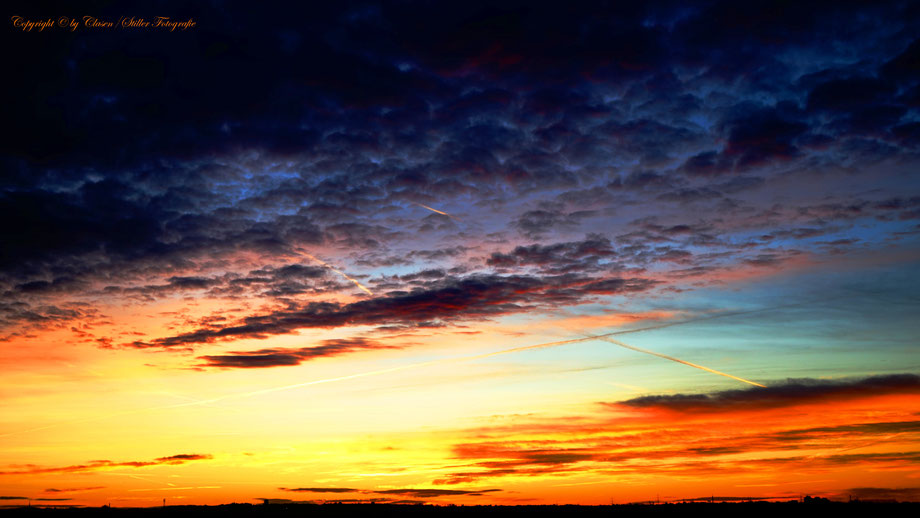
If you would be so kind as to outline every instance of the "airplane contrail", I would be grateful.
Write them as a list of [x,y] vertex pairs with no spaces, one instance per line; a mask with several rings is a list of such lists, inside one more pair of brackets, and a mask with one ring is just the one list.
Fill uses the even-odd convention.
[[[101,416],[85,418],[0,434],[0,438],[58,427],[63,425],[94,421],[151,411],[184,407],[206,405],[233,398],[246,398],[258,395],[322,384],[331,383],[372,376],[438,364],[473,360],[525,351],[554,347],[578,343],[620,335],[660,329],[715,319],[763,312],[805,304],[813,301],[806,301],[744,311],[720,313],[708,316],[626,330],[621,330],[603,334],[512,348],[469,356],[439,359],[353,374],[264,389],[245,393],[231,394],[207,400],[199,400],[183,403],[129,410]],[[763,387],[763,385],[735,378],[748,383]],[[709,370],[708,368],[691,364],[693,366]],[[685,362],[672,358],[668,358],[681,363]],[[641,351],[657,355],[649,351]],[[725,373],[715,372],[724,375]]]
[[811,301],[793,303],[735,312],[728,312],[678,321],[653,325],[625,330],[620,330],[593,336],[558,341],[518,347],[487,353],[463,359],[476,359],[530,350],[548,348],[600,339],[607,337],[661,329],[716,319],[763,312],[806,304]]
[[822,299],[816,299],[799,302],[741,311],[717,313],[711,315],[653,325],[649,326],[607,333],[594,336],[612,336],[667,328],[682,325],[710,320],[758,313],[798,306],[820,301]]
[[470,356],[469,358],[453,358],[434,360],[347,375],[264,389],[243,393],[230,394],[205,400],[194,400],[186,402],[128,410],[100,416],[83,418],[0,434],[0,437],[6,437],[23,433],[29,433],[59,427],[65,425],[89,422],[153,411],[207,405],[230,399],[240,399],[309,386],[343,381],[415,368],[452,361],[456,361],[475,358]]
[[298,251],[301,255],[305,256],[310,259],[321,264],[325,267],[337,273],[354,284],[369,295],[373,296],[372,292],[358,281],[346,274],[342,271],[315,257],[303,251],[298,249]]
[[671,356],[638,347],[613,339],[608,336],[593,337],[625,348],[659,357],[696,368],[739,381],[744,383],[763,388],[767,386],[752,381],[729,374]]
[[412,202],[415,204],[426,209],[436,213],[439,214],[446,216],[457,221],[460,221],[460,219],[450,214],[440,210],[438,210],[423,204],[415,202]]
[[383,369],[330,378],[326,378],[317,380],[270,388],[244,393],[227,395],[205,400],[198,400],[158,407],[155,409],[176,408],[209,404],[233,398],[246,398],[259,395],[316,385],[343,381],[405,370],[439,364],[474,360],[531,349],[551,347],[587,341],[595,338],[580,338],[520,347],[480,354],[453,358],[445,358],[409,364]]
[[[205,405],[232,398],[242,398],[321,384],[343,381],[439,364],[474,360],[487,358],[495,356],[537,349],[549,348],[607,338],[611,336],[633,333],[693,323],[716,318],[767,311],[798,304],[785,305],[740,312],[726,313],[665,324],[627,330],[623,330],[597,335],[511,348],[473,355],[451,358],[445,358],[410,364],[383,369],[330,378],[321,379],[238,394],[232,394],[211,399],[181,403],[155,408],[158,409]],[[752,382],[681,360],[645,350],[640,351],[645,352],[683,363],[761,387],[762,385]],[[618,342],[618,344],[637,350],[641,349]]]

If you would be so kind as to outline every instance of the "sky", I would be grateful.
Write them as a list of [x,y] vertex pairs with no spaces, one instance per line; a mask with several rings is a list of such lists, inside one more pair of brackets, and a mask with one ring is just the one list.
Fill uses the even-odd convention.
[[5,3],[3,112],[0,152],[0,505],[139,506],[275,501],[424,502],[435,504],[601,504],[710,498],[920,500],[920,176],[920,6],[915,2],[852,3],[814,2],[303,2],[297,5],[243,2]]

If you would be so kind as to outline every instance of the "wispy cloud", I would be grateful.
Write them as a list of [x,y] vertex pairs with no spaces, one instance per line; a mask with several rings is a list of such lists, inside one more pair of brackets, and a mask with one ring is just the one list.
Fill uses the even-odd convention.
[[833,401],[838,401],[890,394],[920,394],[920,376],[909,374],[870,377],[865,379],[830,381],[832,380],[791,379],[781,383],[754,389],[724,391],[711,394],[679,394],[659,396],[644,396],[624,401],[607,404],[614,407],[644,409],[652,410],[656,409],[680,412],[734,412],[746,410],[755,410]]
[[363,338],[350,338],[348,339],[332,339],[323,341],[321,345],[293,349],[287,348],[262,349],[253,351],[235,352],[219,355],[209,355],[197,357],[204,363],[199,364],[200,367],[229,368],[263,368],[298,365],[304,362],[326,357],[338,356],[360,351],[396,349],[402,348],[395,345],[387,345]]
[[450,489],[426,488],[386,489],[379,490],[330,487],[320,488],[287,488],[281,487],[280,490],[292,492],[321,493],[360,493],[369,494],[400,495],[418,498],[435,498],[445,496],[481,496],[487,493],[499,492],[503,490],[494,488],[490,489],[470,489],[466,490]]
[[31,466],[14,470],[0,471],[0,475],[24,475],[66,473],[78,473],[124,467],[138,468],[162,465],[178,465],[193,461],[210,460],[214,456],[207,454],[179,454],[170,456],[157,458],[150,461],[121,461],[99,460],[91,461],[84,464],[54,467]]
[[[793,383],[768,384],[767,388],[754,388],[703,394],[641,397],[602,405],[618,412],[608,418],[600,416],[524,420],[520,423],[469,430],[470,441],[454,444],[453,455],[456,462],[447,476],[436,479],[435,483],[452,485],[508,477],[516,478],[579,473],[640,477],[655,473],[681,477],[709,473],[715,476],[761,473],[771,470],[799,471],[848,469],[857,466],[899,469],[915,462],[919,453],[913,447],[920,434],[920,423],[910,411],[918,396],[918,377],[909,374],[838,381],[800,380]],[[788,408],[807,404],[811,410],[790,418]],[[877,414],[880,398],[889,398],[885,413]],[[836,410],[842,404],[849,405],[849,414],[837,415]],[[810,414],[835,416],[830,424]]]
[[45,493],[50,493],[54,494],[61,493],[77,493],[82,492],[93,491],[107,488],[104,486],[92,486],[90,487],[64,488],[47,488],[42,491]]
[[290,333],[297,329],[386,324],[423,325],[441,321],[459,321],[504,315],[553,304],[564,303],[573,304],[588,300],[592,296],[637,293],[654,288],[656,281],[639,278],[619,278],[599,279],[576,276],[557,276],[545,277],[523,276],[474,275],[458,279],[436,280],[429,286],[408,292],[394,292],[388,295],[343,305],[329,302],[310,302],[294,309],[287,308],[268,314],[247,317],[241,323],[215,328],[203,328],[190,332],[146,342],[133,342],[132,347],[142,348],[186,346],[224,340],[247,338],[264,338],[274,335]]

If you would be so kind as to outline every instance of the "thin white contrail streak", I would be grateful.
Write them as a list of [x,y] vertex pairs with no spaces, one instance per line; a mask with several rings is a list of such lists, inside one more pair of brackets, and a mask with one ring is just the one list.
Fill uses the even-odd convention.
[[611,338],[607,336],[597,336],[598,339],[632,350],[652,355],[686,365],[709,372],[739,381],[751,385],[763,388],[767,386],[752,381],[729,374],[713,369],[664,354],[634,346]]
[[315,385],[344,381],[433,365],[481,359],[499,355],[584,342],[595,339],[595,337],[572,339],[519,347],[469,356],[433,360],[337,377],[314,380],[306,382],[270,388],[244,393],[230,394],[206,400],[197,400],[181,403],[129,410],[101,416],[91,417],[51,424],[39,427],[0,434],[0,437],[4,437],[54,428],[65,425],[89,422],[153,411],[187,407],[207,405],[230,399],[242,399],[265,394],[289,390]]
[[312,260],[321,264],[325,267],[337,273],[346,279],[352,282],[359,288],[365,292],[369,295],[373,296],[372,292],[358,281],[355,279],[349,276],[342,271],[315,257],[303,251],[299,251],[300,254]]
[[438,210],[423,204],[415,202],[413,203],[430,211],[446,216],[459,222],[460,219],[450,214],[440,210]]
[[317,380],[254,391],[245,393],[222,396],[207,400],[185,402],[157,408],[174,408],[209,404],[231,398],[246,398],[276,392],[294,389],[314,385],[344,381],[363,377],[379,375],[404,370],[439,364],[473,360],[485,358],[501,354],[506,354],[541,347],[550,347],[590,340],[586,338],[575,339],[514,348],[505,350],[462,357],[438,359],[371,371],[331,378]]
[[69,424],[88,422],[158,410],[205,405],[229,399],[252,397],[258,395],[294,389],[309,386],[330,383],[383,374],[444,363],[468,361],[524,351],[548,348],[589,341],[613,336],[660,329],[715,319],[763,312],[806,304],[809,301],[744,311],[716,314],[708,316],[626,330],[622,330],[598,335],[517,347],[470,356],[440,359],[338,377],[316,380],[244,393],[231,394],[207,400],[200,400],[183,403],[129,410],[112,414],[69,421],[23,430],[0,434],[3,437],[43,430]]
[[628,334],[661,329],[715,319],[763,312],[806,304],[808,302],[800,302],[743,311],[722,313],[674,322],[653,325],[626,330],[620,330],[593,336],[545,343],[519,347],[497,351],[462,359],[476,359],[510,353],[547,348],[589,341],[606,337]]
[[[270,388],[248,393],[231,395],[205,401],[184,403],[172,406],[189,406],[209,403],[233,397],[249,397],[262,394],[298,388],[313,385],[347,380],[362,377],[376,375],[437,364],[464,361],[468,361],[524,351],[548,348],[606,338],[612,336],[641,332],[694,323],[714,319],[762,312],[805,304],[807,302],[801,302],[737,312],[723,313],[703,317],[627,330],[623,330],[597,335],[512,348],[469,356],[440,359],[400,366],[339,377],[317,380],[280,387]],[[763,387],[762,385],[742,380],[748,383]],[[690,363],[672,358],[667,358],[684,363]],[[690,365],[708,370],[704,367],[691,364]],[[732,376],[714,371],[723,375]],[[650,351],[642,351],[657,354]]]
[[707,316],[699,317],[673,322],[660,324],[627,330],[619,331],[597,335],[597,337],[619,335],[661,329],[704,321],[765,312],[804,305],[820,301],[816,299],[801,302],[784,304],[775,306],[742,311],[718,313]]

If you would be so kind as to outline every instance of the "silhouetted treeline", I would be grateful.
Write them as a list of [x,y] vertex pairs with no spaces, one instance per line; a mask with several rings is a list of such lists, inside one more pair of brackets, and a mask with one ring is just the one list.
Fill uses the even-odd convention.
[[661,505],[635,504],[596,506],[558,505],[491,506],[459,506],[376,504],[309,504],[295,503],[247,504],[229,504],[214,506],[175,506],[144,508],[66,508],[56,509],[29,507],[2,509],[0,513],[4,518],[353,518],[590,518],[616,518],[672,515],[718,517],[776,517],[779,513],[784,518],[819,517],[831,512],[857,513],[861,516],[870,513],[879,516],[920,516],[920,503],[834,502],[820,498],[812,498],[805,502],[666,503]]

